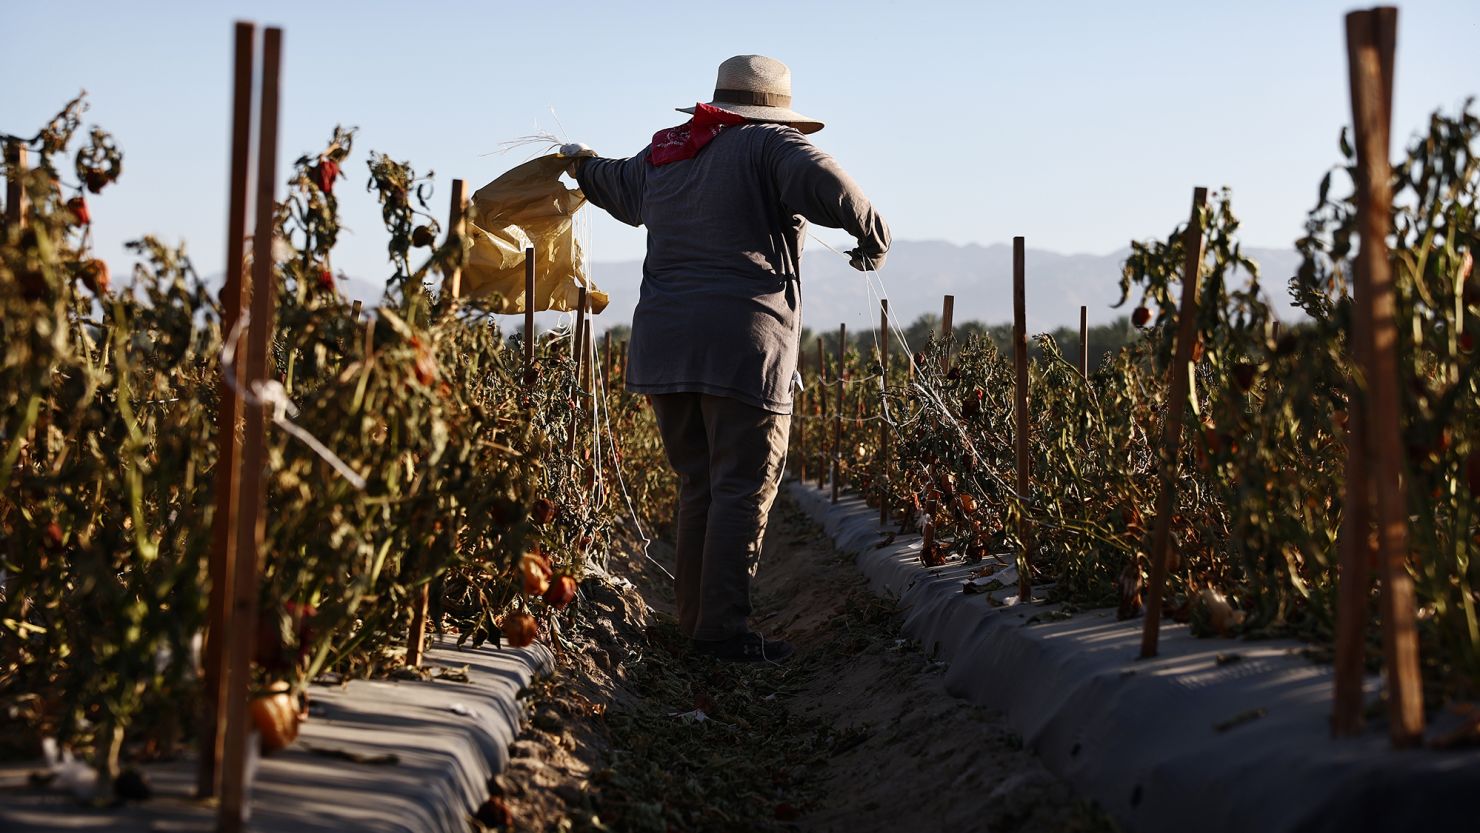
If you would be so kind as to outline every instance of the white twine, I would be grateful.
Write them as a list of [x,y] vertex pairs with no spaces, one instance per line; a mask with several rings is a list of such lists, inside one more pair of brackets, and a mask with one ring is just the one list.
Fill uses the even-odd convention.
[[[596,340],[593,329],[589,358],[591,371],[594,382],[593,388],[597,393],[592,403],[593,458],[598,474],[598,484],[601,488],[601,497],[604,502],[605,484],[601,474],[601,430],[604,425],[607,440],[606,448],[627,513],[640,542],[640,554],[671,580],[676,580],[674,576],[648,552],[652,541],[644,529],[634,505],[623,471],[623,464],[619,457],[612,426],[606,381],[603,373],[596,372]],[[582,253],[590,251],[589,224],[585,217],[578,213],[575,219],[577,236],[584,240]],[[602,568],[610,575],[610,553],[606,552]],[[595,285],[594,276],[587,274],[591,287]],[[584,261],[589,270],[591,264],[588,256]]]
[[[1015,484],[1002,474],[977,448],[965,426],[954,416],[916,363],[903,329],[891,305],[887,317],[891,330],[904,350],[911,367],[915,370],[913,386],[922,396],[922,403],[932,406],[949,426],[955,429],[985,474],[1026,511],[1031,503],[1030,497],[1019,493]],[[887,299],[888,295],[881,275],[865,260],[864,272],[871,302],[874,298]],[[1034,523],[1045,528],[1082,534],[1082,529],[1059,522],[1048,516],[1035,518]],[[886,397],[883,415],[885,421],[898,435],[902,428],[923,417],[924,407],[912,418],[901,423],[889,418]],[[809,233],[813,240],[847,260],[851,260],[849,256]],[[922,475],[928,478],[931,474],[928,466],[918,462],[917,467]]]
[[622,461],[618,457],[610,415],[610,406],[605,404],[607,395],[604,377],[599,384],[600,395],[597,400],[601,403],[598,409],[602,415],[608,440],[609,454],[622,496],[634,528],[640,540],[641,555],[655,566],[672,581],[677,579],[660,563],[650,555],[649,548],[652,541],[644,530],[633,503],[623,473]]
[[289,398],[283,385],[275,379],[251,380],[248,390],[243,390],[237,382],[235,360],[236,347],[250,318],[250,310],[242,310],[231,332],[223,344],[220,359],[223,376],[231,388],[248,404],[265,409],[273,423],[301,441],[326,462],[359,491],[365,490],[366,481],[312,434],[289,419],[300,412]]
[[[938,392],[929,383],[927,377],[914,361],[914,355],[892,305],[887,311],[887,319],[891,330],[902,348],[914,373],[913,387],[921,394],[923,402],[934,407],[945,422],[959,434],[966,447],[992,480],[1001,488],[1024,505],[1029,503],[1028,497],[1017,492],[1016,486],[994,468],[983,454],[979,453],[968,431],[950,411]],[[870,298],[887,299],[888,295],[881,276],[865,257],[863,270]],[[809,236],[823,246],[851,263],[850,257],[809,232]],[[885,421],[898,433],[903,426],[889,418],[886,401],[884,413]],[[928,474],[928,468],[920,464],[921,473]]]

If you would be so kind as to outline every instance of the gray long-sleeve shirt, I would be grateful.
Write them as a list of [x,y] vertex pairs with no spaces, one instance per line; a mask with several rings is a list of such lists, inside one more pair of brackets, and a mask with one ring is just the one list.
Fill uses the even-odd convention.
[[732,397],[775,413],[791,413],[793,373],[797,367],[801,321],[799,268],[807,222],[848,231],[875,268],[882,265],[891,240],[888,227],[844,170],[798,131],[782,125],[749,123],[725,129],[693,158],[655,167],[648,160],[648,149],[626,160],[592,158],[579,167],[576,179],[588,200],[623,222],[648,228],[647,252],[629,347],[628,390],[646,394],[696,392]]

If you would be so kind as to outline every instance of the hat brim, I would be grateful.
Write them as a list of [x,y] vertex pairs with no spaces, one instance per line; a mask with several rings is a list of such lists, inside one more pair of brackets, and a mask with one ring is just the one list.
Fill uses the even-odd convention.
[[[824,124],[787,108],[756,105],[744,105],[729,103],[708,102],[708,105],[758,122],[778,123],[793,127],[805,135],[823,130]],[[693,114],[697,107],[675,108],[678,112]]]

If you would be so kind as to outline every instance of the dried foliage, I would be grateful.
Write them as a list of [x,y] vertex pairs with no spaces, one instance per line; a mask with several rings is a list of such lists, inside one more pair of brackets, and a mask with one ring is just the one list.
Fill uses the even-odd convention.
[[[1124,616],[1139,612],[1138,590],[1145,576],[1184,253],[1180,226],[1163,240],[1133,244],[1121,279],[1122,305],[1137,296],[1144,335],[1082,378],[1049,337],[1040,337],[1030,371],[1031,493],[1016,495],[1012,358],[981,337],[950,346],[937,339],[915,357],[917,384],[907,384],[907,361],[895,360],[885,393],[857,350],[847,357],[848,387],[840,465],[847,479],[876,502],[881,490],[877,418],[881,394],[890,411],[896,463],[887,474],[890,502],[904,528],[931,526],[926,565],[1017,552],[1017,520],[1025,514],[1035,530],[1034,583],[1047,583],[1050,596],[1080,606],[1119,606]],[[1266,300],[1257,266],[1240,252],[1229,194],[1216,195],[1202,217],[1206,235],[1191,402],[1186,417],[1165,609],[1200,633],[1296,634],[1329,646],[1334,628],[1338,536],[1343,508],[1347,413],[1363,389],[1349,358],[1352,251],[1356,241],[1354,197],[1332,198],[1332,181],[1351,181],[1354,157],[1343,136],[1344,163],[1324,178],[1299,246],[1304,262],[1288,289],[1310,318],[1280,329]],[[1455,697],[1480,695],[1480,623],[1475,612],[1480,581],[1473,564],[1480,551],[1480,390],[1474,341],[1480,330],[1480,279],[1471,266],[1480,235],[1475,209],[1480,183],[1480,122],[1467,107],[1454,117],[1436,113],[1395,170],[1392,258],[1398,289],[1399,348],[1413,552],[1408,565],[1417,583],[1425,682]],[[828,462],[836,367],[823,385],[812,373],[808,389],[827,392],[826,417],[814,392],[802,417],[810,434],[807,469],[814,477]],[[1374,627],[1369,655],[1375,665],[1380,651]]]
[[[573,355],[556,334],[540,339],[533,370],[479,302],[454,303],[423,286],[461,262],[465,240],[441,237],[427,213],[432,181],[382,154],[371,155],[369,189],[383,207],[391,269],[383,302],[358,316],[338,289],[331,255],[341,232],[335,186],[352,154],[355,130],[337,128],[324,150],[296,160],[276,215],[273,273],[277,286],[270,369],[295,407],[286,417],[363,480],[363,489],[281,424],[268,426],[268,517],[254,673],[259,691],[284,682],[298,690],[318,673],[381,674],[401,664],[413,596],[430,583],[435,626],[470,644],[544,636],[592,558],[606,551],[625,503],[614,496],[619,453],[593,433],[593,416],[611,414],[637,460],[648,461],[657,438],[648,412],[624,392],[597,398],[577,384]],[[94,749],[93,762],[111,771],[122,756],[169,755],[190,734],[199,699],[199,648],[207,598],[223,344],[222,311],[183,252],[149,238],[130,245],[141,259],[125,287],[109,287],[106,265],[92,257],[83,191],[95,192],[121,172],[121,158],[108,135],[94,127],[75,157],[82,184],[59,183],[56,161],[73,143],[85,104],[79,98],[30,141],[33,169],[19,176],[30,199],[23,226],[6,228],[0,243],[0,538],[0,704],[5,752],[34,755],[42,735]],[[639,504],[659,491],[645,482],[635,490]],[[425,263],[411,265],[417,247],[427,249]]]

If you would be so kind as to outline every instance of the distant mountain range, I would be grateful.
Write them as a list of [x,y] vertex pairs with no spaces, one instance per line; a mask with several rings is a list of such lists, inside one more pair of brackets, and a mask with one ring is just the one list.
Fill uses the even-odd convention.
[[[993,324],[1012,320],[1012,253],[1010,244],[961,245],[940,241],[896,241],[880,276],[888,293],[895,318],[906,325],[925,313],[940,315],[943,294],[954,294],[954,320]],[[1079,305],[1087,305],[1089,324],[1106,323],[1131,312],[1137,297],[1118,310],[1109,306],[1119,299],[1118,280],[1129,248],[1103,255],[1065,254],[1029,248],[1026,253],[1026,307],[1030,332],[1044,332],[1059,326],[1078,326]],[[818,332],[846,322],[850,328],[878,326],[878,301],[869,293],[864,275],[850,268],[844,259],[809,239],[802,264],[804,325]],[[601,328],[629,322],[641,279],[641,261],[593,262],[591,272],[599,287],[611,295],[611,305],[597,320]],[[1244,252],[1260,265],[1262,286],[1282,320],[1293,320],[1303,315],[1288,302],[1285,282],[1298,266],[1300,256],[1293,250],[1245,248]]]
[[[942,241],[896,241],[878,278],[883,280],[895,318],[904,326],[926,313],[940,315],[943,294],[954,294],[954,318],[957,322],[978,321],[989,325],[1012,321],[1012,255],[1010,244],[960,245]],[[1129,314],[1139,299],[1135,294],[1123,308],[1110,307],[1119,299],[1118,281],[1128,248],[1101,255],[1060,253],[1030,248],[1026,251],[1027,309],[1030,333],[1045,332],[1060,326],[1078,327],[1079,305],[1087,305],[1089,324],[1103,324]],[[815,331],[831,330],[843,322],[853,330],[878,326],[878,299],[870,294],[865,276],[815,240],[808,240],[802,265],[804,325]],[[611,294],[610,306],[596,320],[597,331],[628,323],[639,296],[642,261],[595,261],[589,269],[599,288]],[[1261,266],[1261,285],[1280,319],[1293,322],[1304,315],[1290,304],[1285,284],[1299,264],[1299,255],[1292,249],[1244,248],[1244,252]],[[347,277],[342,287],[349,297],[372,301],[381,295],[383,282]],[[557,313],[541,313],[537,320],[542,329],[561,321]],[[509,326],[520,326],[511,316]]]

